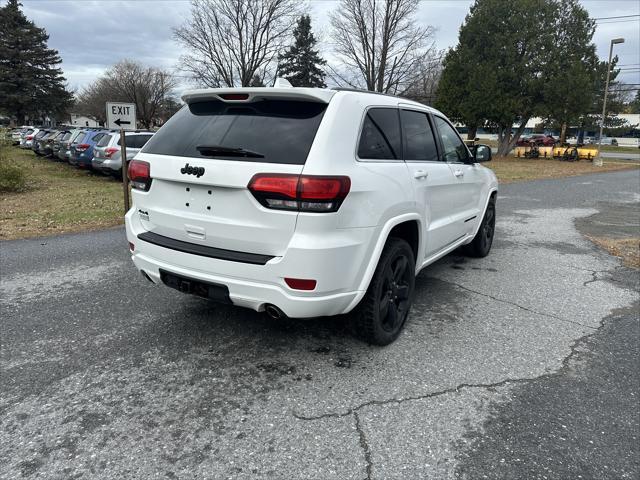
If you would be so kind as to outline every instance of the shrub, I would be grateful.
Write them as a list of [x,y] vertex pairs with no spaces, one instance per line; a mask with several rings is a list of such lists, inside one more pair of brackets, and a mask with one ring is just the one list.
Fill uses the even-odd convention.
[[26,180],[24,172],[19,166],[9,161],[5,146],[0,146],[0,193],[9,192],[18,192],[24,190],[26,185]]

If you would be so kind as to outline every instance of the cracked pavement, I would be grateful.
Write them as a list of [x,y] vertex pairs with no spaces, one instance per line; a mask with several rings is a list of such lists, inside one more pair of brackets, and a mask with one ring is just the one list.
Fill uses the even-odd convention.
[[620,225],[637,230],[640,174],[635,171],[504,185],[498,199],[497,238],[492,252],[486,259],[470,259],[453,254],[422,271],[416,281],[416,299],[406,330],[392,346],[381,348],[364,345],[349,334],[345,318],[275,321],[254,312],[212,303],[144,282],[130,262],[122,229],[58,237],[0,243],[0,344],[0,478],[253,478],[276,479],[637,478],[640,473],[638,443],[638,276],[584,237],[599,212],[621,204],[630,214]]

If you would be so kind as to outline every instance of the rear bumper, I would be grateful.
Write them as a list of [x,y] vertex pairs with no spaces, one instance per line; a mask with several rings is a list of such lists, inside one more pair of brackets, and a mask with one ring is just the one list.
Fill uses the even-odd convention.
[[92,167],[97,170],[103,171],[103,172],[116,174],[121,171],[122,165],[120,161],[113,160],[109,159],[97,159],[94,157],[92,161]]
[[[324,238],[316,242],[294,236],[284,256],[274,257],[263,265],[238,262],[204,257],[167,248],[143,241],[137,237],[144,232],[134,207],[126,216],[127,240],[135,245],[132,259],[137,268],[145,273],[157,284],[161,284],[160,270],[203,282],[228,286],[230,300],[235,305],[262,312],[268,304],[276,305],[288,316],[294,318],[304,318],[335,315],[347,313],[364,292],[357,290],[368,259],[369,241],[372,233],[368,227],[335,232],[339,239]],[[316,290],[309,292],[290,289],[284,281],[284,277],[316,279],[317,285]]]

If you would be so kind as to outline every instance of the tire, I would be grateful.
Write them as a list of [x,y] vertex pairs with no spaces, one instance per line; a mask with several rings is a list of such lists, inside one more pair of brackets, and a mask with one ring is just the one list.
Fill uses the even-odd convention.
[[487,206],[482,222],[478,231],[472,242],[467,245],[465,250],[467,255],[472,257],[481,258],[486,257],[490,252],[495,232],[495,200],[491,198]]
[[355,334],[367,343],[382,346],[392,343],[399,335],[403,328],[409,313],[413,299],[415,286],[415,259],[413,251],[408,243],[403,239],[391,237],[387,241],[367,291],[356,310],[354,320]]

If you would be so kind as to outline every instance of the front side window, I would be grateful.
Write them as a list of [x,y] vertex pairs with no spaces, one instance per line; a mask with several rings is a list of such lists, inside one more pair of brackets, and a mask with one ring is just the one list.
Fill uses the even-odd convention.
[[401,142],[400,127],[398,115],[398,110],[394,108],[373,108],[368,110],[363,125],[358,148],[358,157],[362,159],[394,160],[401,159]]
[[443,148],[443,152],[444,160],[448,162],[466,162],[468,159],[468,151],[466,147],[459,137],[454,128],[442,118],[435,116],[435,120],[440,136]]
[[401,110],[401,117],[404,140],[404,160],[438,161],[438,154],[432,129],[427,114],[422,112],[405,110]]

